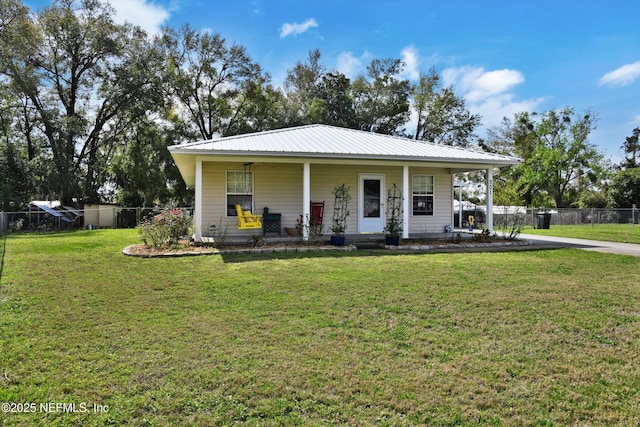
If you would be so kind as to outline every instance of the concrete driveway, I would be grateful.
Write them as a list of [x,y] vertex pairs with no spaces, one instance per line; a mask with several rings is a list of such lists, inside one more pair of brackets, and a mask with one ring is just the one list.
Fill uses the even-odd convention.
[[581,239],[539,235],[521,234],[518,238],[530,241],[534,244],[558,245],[560,247],[573,247],[585,250],[596,251],[615,254],[630,255],[640,257],[640,244],[635,244],[621,243]]

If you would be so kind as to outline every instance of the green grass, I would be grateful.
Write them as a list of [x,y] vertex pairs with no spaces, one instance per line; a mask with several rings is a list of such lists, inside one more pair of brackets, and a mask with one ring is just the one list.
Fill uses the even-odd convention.
[[559,225],[551,224],[549,229],[535,229],[528,227],[523,230],[523,233],[564,237],[587,239],[605,241],[628,243],[640,244],[640,225],[622,224],[604,224],[584,225]]
[[0,402],[40,403],[57,402],[109,406],[103,413],[0,413],[2,425],[279,425],[637,425],[640,421],[640,258],[572,250],[462,254],[312,253],[253,256],[211,256],[163,259],[124,258],[121,248],[137,241],[134,230],[97,230],[44,235],[18,235],[8,237],[0,293]]

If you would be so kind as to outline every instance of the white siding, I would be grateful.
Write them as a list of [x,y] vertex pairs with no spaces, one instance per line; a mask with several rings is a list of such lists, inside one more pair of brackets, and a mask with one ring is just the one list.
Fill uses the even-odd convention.
[[233,169],[231,165],[222,163],[203,162],[202,167],[202,182],[203,186],[202,193],[202,229],[201,231],[203,235],[211,235],[210,231],[210,226],[214,225],[218,226],[228,224],[230,230],[235,229],[237,222],[234,217],[231,222],[226,218],[225,195],[225,170],[229,169]]
[[[254,177],[254,197],[255,213],[262,214],[264,207],[268,207],[270,212],[282,214],[282,227],[294,227],[302,212],[302,195],[303,164],[256,163],[250,167]],[[402,189],[402,167],[316,165],[311,163],[311,202],[325,202],[324,222],[325,226],[325,234],[329,235],[334,201],[331,192],[334,187],[343,183],[350,187],[352,198],[349,208],[350,213],[346,234],[358,234],[358,175],[364,173],[385,175],[385,191],[395,183]],[[230,235],[250,236],[259,230],[237,230],[237,218],[226,216],[226,199],[225,195],[226,171],[230,170],[243,171],[245,167],[240,163],[203,162],[203,234],[210,235],[209,229],[211,225],[227,224]],[[409,168],[409,177],[415,174],[434,175],[434,216],[414,216],[410,214],[410,233],[440,232],[444,231],[444,226],[451,223],[452,198],[451,175],[447,169]]]
[[[299,217],[302,207],[302,165],[292,164],[255,164],[245,170],[253,172],[255,213],[262,214],[264,207],[268,207],[271,213],[282,213],[282,226],[293,227]],[[237,230],[237,217],[227,217],[226,206],[226,171],[245,171],[244,165],[236,163],[223,163],[203,162],[203,228],[205,228],[205,234],[210,234],[208,228],[212,225],[227,224],[230,235],[249,235],[255,234],[260,230]]]
[[[410,225],[409,230],[410,234],[439,233],[444,232],[444,226],[451,224],[453,200],[452,199],[451,176],[448,170],[442,169],[434,169],[410,168],[409,173],[411,180],[413,175],[434,175],[434,216],[413,216],[410,211]],[[409,203],[409,209],[412,209],[412,202],[410,198]],[[411,198],[411,194],[404,196]],[[412,188],[410,183],[409,190]]]
[[268,207],[270,213],[281,213],[282,227],[294,227],[302,212],[302,196],[303,164],[260,164],[253,167],[255,178],[255,205],[258,214],[262,214],[264,207]]
[[331,220],[334,208],[334,197],[331,193],[333,188],[344,183],[350,190],[352,198],[348,208],[350,215],[347,222],[346,234],[353,234],[357,233],[357,202],[358,174],[361,170],[360,167],[338,167],[331,165],[317,165],[311,164],[311,195],[312,201],[325,202],[325,206],[323,222],[325,225],[325,234],[330,234]]

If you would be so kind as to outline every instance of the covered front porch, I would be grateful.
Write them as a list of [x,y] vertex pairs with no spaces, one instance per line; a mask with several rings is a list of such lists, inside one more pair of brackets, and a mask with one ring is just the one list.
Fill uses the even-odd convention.
[[[195,175],[195,199],[194,220],[196,241],[212,235],[212,226],[219,230],[226,227],[229,235],[238,240],[247,239],[253,235],[264,233],[261,229],[244,230],[238,226],[236,204],[241,204],[243,210],[251,210],[253,214],[261,214],[267,209],[271,217],[277,214],[279,225],[275,230],[272,223],[267,234],[284,237],[284,228],[299,227],[305,240],[308,236],[312,202],[324,203],[323,234],[330,235],[334,201],[331,192],[334,187],[343,183],[351,189],[352,199],[349,205],[350,214],[346,234],[383,236],[387,218],[386,205],[387,190],[395,184],[402,191],[402,239],[428,234],[437,235],[454,226],[453,207],[453,173],[451,169],[421,164],[389,164],[304,162],[248,162],[219,162],[204,158],[196,160]],[[485,227],[493,231],[492,211],[489,207]],[[487,182],[492,183],[493,169],[486,169]],[[492,207],[492,193],[488,192],[487,199]],[[419,187],[425,180],[429,183],[425,188]],[[488,185],[487,189],[492,191],[493,185]]]
[[195,190],[195,216],[196,238],[202,238],[214,225],[219,230],[226,227],[232,235],[251,236],[252,232],[237,228],[236,204],[259,215],[266,207],[270,213],[279,213],[283,227],[304,226],[311,216],[311,202],[325,202],[324,232],[329,235],[334,204],[332,189],[342,184],[349,188],[352,198],[347,208],[350,213],[346,226],[346,234],[383,234],[387,218],[386,193],[394,184],[402,192],[401,226],[403,239],[418,233],[440,233],[453,225],[454,175],[465,172],[486,171],[486,228],[493,231],[493,169],[518,164],[520,160],[515,158],[375,133],[322,125],[304,126],[221,138],[173,146],[169,149],[187,185]]
[[[330,234],[324,234],[312,243],[303,239],[302,235],[298,236],[279,235],[272,233],[263,234],[260,232],[250,236],[242,235],[237,235],[231,236],[220,246],[228,246],[255,247],[270,246],[274,247],[281,246],[293,246],[304,244],[310,247],[328,245],[330,244]],[[469,231],[468,229],[462,229],[454,228],[451,232],[429,233],[413,233],[402,240],[402,244],[413,244],[420,245],[457,242],[456,243],[472,241],[474,239],[474,235],[479,234],[480,230]],[[359,249],[374,249],[379,248],[385,245],[385,235],[378,233],[376,234],[345,234],[345,244],[355,246]],[[204,236],[200,244],[215,246],[221,244],[213,237],[208,237]]]

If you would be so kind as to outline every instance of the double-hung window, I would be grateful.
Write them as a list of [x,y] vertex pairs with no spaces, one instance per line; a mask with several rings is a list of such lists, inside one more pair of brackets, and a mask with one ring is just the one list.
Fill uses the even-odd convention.
[[434,213],[434,177],[430,175],[413,175],[412,180],[412,214],[415,216],[425,216],[427,215],[432,216]]
[[240,204],[243,210],[253,210],[253,172],[249,171],[226,171],[226,196],[227,216],[237,216],[235,205]]

